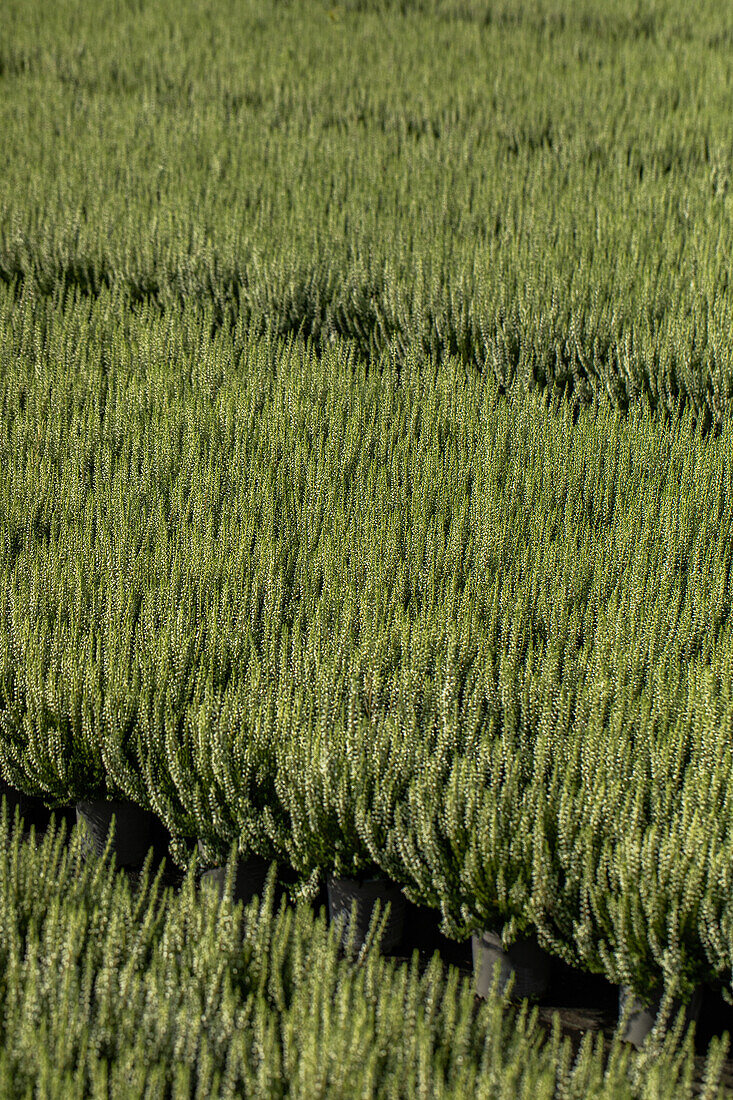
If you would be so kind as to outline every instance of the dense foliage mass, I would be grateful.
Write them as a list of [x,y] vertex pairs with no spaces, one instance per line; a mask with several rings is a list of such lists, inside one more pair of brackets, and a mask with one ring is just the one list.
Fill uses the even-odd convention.
[[532,929],[551,952],[650,996],[733,974],[733,641],[732,632],[733,484],[730,98],[733,36],[718,2],[614,0],[350,0],[333,8],[319,0],[5,1],[0,48],[0,648],[0,778],[57,806],[95,797],[122,797],[154,811],[174,834],[172,853],[185,864],[198,837],[209,863],[235,849],[288,864],[304,897],[328,874],[385,873],[412,899],[439,910],[449,936],[494,927],[507,942]]
[[4,0],[0,62],[0,126],[5,164],[0,179],[0,279],[48,293],[74,286],[93,296],[104,286],[123,287],[131,302],[209,302],[215,325],[241,318],[254,331],[301,332],[325,348],[337,336],[349,338],[361,355],[386,349],[459,355],[471,367],[491,372],[502,385],[571,387],[578,400],[604,399],[622,408],[639,401],[671,414],[689,403],[707,426],[718,422],[733,391],[730,334],[733,321],[730,108],[733,62],[728,11],[716,0],[665,0],[643,5],[630,0],[432,0],[260,3],[255,0],[99,0]]
[[[146,875],[134,895],[126,878],[107,861],[83,864],[76,829],[68,848],[52,828],[40,846],[22,839],[18,823],[10,827],[3,799],[0,846],[7,856],[0,865],[0,988],[0,1096],[130,1100],[213,1100],[245,1096],[254,1100],[340,1100],[411,1097],[435,1100],[471,1096],[481,1100],[585,1100],[590,1096],[603,1100],[693,1100],[693,1043],[673,1032],[654,1050],[637,1054],[615,1040],[609,1053],[588,1035],[576,1056],[556,1029],[546,1038],[533,1013],[512,1008],[493,988],[487,1002],[476,1007],[470,986],[453,969],[444,976],[437,956],[420,976],[416,956],[409,967],[381,957],[372,943],[366,945],[355,966],[341,957],[336,933],[305,904],[274,909],[271,879],[263,899],[246,907],[196,891],[191,873],[176,897]],[[715,1100],[731,1094],[718,1086],[727,1043],[715,1040],[704,1067],[705,1096]]]
[[492,377],[472,375],[454,358],[434,364],[407,359],[399,383],[388,364],[370,374],[340,345],[319,357],[301,343],[211,331],[202,311],[135,314],[108,292],[59,305],[5,293],[0,315],[0,453],[4,542],[0,555],[0,768],[10,784],[60,805],[93,796],[125,797],[155,811],[176,836],[199,835],[215,859],[235,840],[241,850],[287,861],[308,892],[327,871],[347,874],[379,867],[421,903],[440,908],[449,935],[497,925],[510,937],[533,926],[556,954],[644,990],[664,980],[730,976],[733,957],[730,814],[733,651],[729,579],[733,542],[733,450],[729,415],[718,438],[692,430],[690,415],[663,430],[640,409],[631,417],[597,404],[574,420],[566,403],[532,394],[502,400]]

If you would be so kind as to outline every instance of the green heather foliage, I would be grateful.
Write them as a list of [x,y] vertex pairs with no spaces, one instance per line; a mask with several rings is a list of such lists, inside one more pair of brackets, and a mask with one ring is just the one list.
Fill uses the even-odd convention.
[[[637,1054],[615,1037],[609,1053],[586,1036],[576,1057],[556,1026],[547,1036],[537,1023],[537,1010],[515,1009],[493,988],[487,1001],[476,1006],[470,984],[451,968],[445,974],[436,955],[420,976],[415,953],[410,966],[381,957],[373,942],[378,923],[355,964],[343,958],[322,910],[316,917],[306,903],[274,909],[274,872],[262,897],[245,907],[197,890],[190,871],[179,895],[160,889],[159,875],[151,881],[148,863],[137,891],[109,859],[82,862],[78,829],[66,846],[63,827],[49,830],[41,844],[22,838],[19,818],[11,826],[3,798],[0,841],[5,857],[0,865],[0,1098],[118,1100],[246,1097],[250,1100],[390,1098],[517,1100],[663,1100],[695,1097],[692,1030],[682,1039],[680,1018],[667,1036]],[[706,1099],[731,1097],[719,1083],[728,1037],[713,1041],[703,1068]]]
[[392,347],[400,363],[410,352],[454,355],[504,385],[571,387],[578,402],[603,397],[622,409],[639,402],[674,416],[687,403],[706,426],[719,423],[733,390],[731,358],[733,205],[730,106],[733,87],[733,37],[727,5],[713,0],[444,0],[263,3],[257,0],[4,0],[0,61],[0,132],[3,136],[3,170],[0,176],[0,279],[48,294],[75,287],[94,296],[105,286],[122,288],[130,302],[150,301],[160,308],[195,301],[208,304],[216,327],[242,321],[255,332],[302,333],[322,349],[346,337],[362,357]]
[[733,426],[727,413],[718,436],[692,428],[691,410],[665,427],[638,406],[626,416],[606,402],[573,413],[567,401],[536,392],[500,398],[494,377],[468,371],[459,360],[405,360],[399,381],[389,356],[370,372],[341,341],[320,356],[301,341],[211,328],[211,306],[161,314],[148,304],[133,313],[118,290],[57,301],[3,290],[0,297],[0,772],[7,782],[56,806],[91,797],[125,797],[155,811],[176,836],[175,855],[186,858],[185,836],[202,836],[207,860],[222,859],[231,846],[291,865],[306,896],[327,873],[350,874],[378,868],[402,885],[408,897],[441,910],[445,932],[456,937],[488,925],[504,931],[506,943],[531,927],[555,954],[647,993],[661,981],[684,992],[713,973],[728,983],[733,965],[732,763],[733,677],[730,571],[733,550]]

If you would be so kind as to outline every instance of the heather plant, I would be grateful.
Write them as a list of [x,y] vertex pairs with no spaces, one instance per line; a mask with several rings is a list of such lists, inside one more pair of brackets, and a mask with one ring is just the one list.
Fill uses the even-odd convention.
[[[635,1053],[615,1039],[608,1052],[588,1035],[576,1055],[556,1024],[548,1036],[538,1025],[537,1010],[515,1009],[494,985],[486,1002],[476,1007],[470,984],[453,969],[444,972],[436,955],[421,974],[416,954],[408,966],[380,956],[375,943],[379,921],[373,919],[369,939],[355,963],[343,957],[335,932],[304,903],[275,910],[273,871],[263,895],[246,906],[197,889],[191,872],[178,895],[160,888],[160,874],[151,880],[149,862],[136,891],[106,852],[102,860],[82,861],[78,829],[65,844],[65,826],[51,827],[39,844],[34,834],[23,840],[21,819],[10,822],[3,798],[0,843],[7,856],[0,869],[1,980],[4,1009],[0,1023],[0,1096],[154,1097],[299,1097],[403,1096],[554,1097],[655,1100],[673,1094],[682,1098],[699,1095],[691,1031],[683,1040],[678,1026],[651,1052]],[[702,1071],[704,1095],[721,1100],[731,1093],[719,1084],[729,1038],[713,1041]]]
[[342,338],[374,366],[391,349],[400,368],[408,355],[457,356],[474,371],[488,372],[503,387],[571,389],[577,402],[602,401],[624,410],[638,403],[674,418],[687,405],[703,426],[718,428],[733,391],[730,358],[731,151],[729,137],[730,35],[726,12],[712,0],[694,6],[672,0],[643,11],[635,0],[523,3],[349,3],[237,4],[167,0],[151,9],[105,0],[91,9],[79,0],[6,0],[0,62],[0,129],[4,136],[5,167],[0,184],[0,278],[9,285],[64,297],[76,290],[91,298],[114,285],[132,306],[167,310],[194,301],[209,307],[212,326],[309,337],[322,352]]
[[731,972],[727,871],[730,703],[731,451],[727,419],[718,437],[703,434],[688,409],[675,425],[660,426],[650,412],[597,405],[575,417],[568,401],[536,392],[502,398],[491,376],[474,376],[457,358],[369,372],[341,342],[321,356],[304,341],[251,336],[242,347],[198,306],[181,313],[131,312],[119,290],[62,303],[6,290],[2,302],[2,554],[0,568],[0,767],[7,782],[56,806],[91,797],[123,797],[155,811],[174,835],[174,855],[188,859],[184,837],[201,836],[209,863],[221,860],[229,848],[287,862],[297,873],[296,892],[311,895],[324,875],[382,871],[401,885],[410,898],[441,910],[444,930],[456,937],[490,924],[511,938],[534,928],[553,953],[649,992],[654,986]]
[[[198,920],[190,882],[167,934],[156,916],[95,870],[67,910],[45,890],[64,881],[59,848],[43,847],[41,870],[13,841],[0,948],[6,955],[0,1085],[12,1094],[167,1095],[467,1095],[659,1096],[690,1088],[690,1063],[653,1043],[638,1060],[584,1048],[576,1061],[554,1035],[547,1064],[523,1016],[514,1046],[490,1002],[491,1054],[465,1005],[436,1016],[437,967],[425,981],[372,961],[344,980],[326,931],[301,907],[327,875],[387,874],[412,900],[440,911],[443,931],[458,939],[490,927],[508,944],[531,932],[555,955],[650,997],[687,997],[698,982],[733,974],[730,573],[733,548],[729,252],[731,35],[721,5],[668,0],[644,11],[633,0],[499,0],[380,0],[172,3],[6,0],[0,45],[0,569],[0,778],[56,807],[87,799],[122,798],[155,812],[172,833],[171,855],[191,871],[196,838],[206,865],[255,854],[291,868],[298,915],[250,909],[252,986],[227,979],[213,942],[239,920],[225,907],[215,934]],[[139,917],[134,966],[156,959],[150,980],[117,965]],[[116,1004],[130,1004],[127,1031],[116,1021]],[[193,1008],[169,998],[171,988],[189,991]],[[709,1094],[724,1050],[711,1052]],[[358,1017],[367,1045],[349,1049]]]

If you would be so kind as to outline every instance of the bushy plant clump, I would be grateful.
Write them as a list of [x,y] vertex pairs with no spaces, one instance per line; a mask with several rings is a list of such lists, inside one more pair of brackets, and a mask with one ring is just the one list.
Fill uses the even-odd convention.
[[728,979],[733,961],[730,813],[733,656],[729,582],[733,537],[733,465],[729,416],[719,438],[692,428],[690,411],[666,429],[639,408],[631,417],[600,403],[574,417],[567,402],[534,393],[501,398],[491,376],[475,376],[456,359],[406,363],[399,382],[389,358],[371,372],[341,343],[320,356],[302,342],[211,330],[206,311],[132,314],[118,291],[60,304],[4,291],[0,308],[0,518],[0,771],[13,786],[60,806],[91,797],[122,797],[156,812],[176,837],[200,836],[210,859],[223,858],[230,846],[290,864],[307,895],[328,871],[346,875],[380,868],[414,900],[441,910],[445,932],[460,937],[485,926],[503,929],[506,941],[533,927],[555,954],[648,993],[658,982],[679,982],[683,992],[712,974]]
[[392,347],[400,362],[409,353],[457,356],[503,385],[570,388],[579,402],[602,398],[623,409],[640,402],[673,417],[688,404],[705,425],[718,424],[733,391],[730,336],[733,319],[730,107],[733,61],[728,13],[717,0],[639,5],[637,0],[501,0],[434,0],[354,3],[163,0],[151,6],[116,0],[5,0],[0,48],[0,118],[5,168],[0,176],[0,279],[47,294],[121,288],[131,304],[207,303],[215,326],[243,322],[255,332],[302,333],[322,349],[341,336],[364,358]]
[[[151,881],[147,866],[137,892],[109,858],[83,863],[78,829],[67,847],[63,827],[49,830],[41,844],[23,837],[20,818],[10,823],[4,798],[0,826],[0,986],[4,1011],[0,1019],[0,1095],[4,1097],[150,1098],[300,1098],[405,1097],[578,1098],[660,1100],[673,1094],[681,1100],[695,1096],[692,1036],[681,1041],[678,1028],[652,1051],[637,1054],[615,1040],[609,1054],[588,1036],[576,1057],[557,1027],[545,1038],[534,1013],[513,1009],[493,987],[487,1002],[476,1007],[470,985],[453,970],[444,977],[437,955],[420,976],[416,956],[409,967],[384,958],[370,941],[354,963],[341,957],[337,935],[306,904],[273,909],[273,871],[264,896],[245,907],[197,890],[190,872],[179,895],[159,891],[159,875]],[[713,1040],[704,1071],[709,1098],[731,1095],[719,1085],[728,1040]]]

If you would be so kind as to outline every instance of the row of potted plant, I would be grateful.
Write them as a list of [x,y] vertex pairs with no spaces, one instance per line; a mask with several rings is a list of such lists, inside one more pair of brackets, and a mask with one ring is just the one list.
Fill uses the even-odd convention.
[[[597,1100],[658,1100],[661,1095],[693,1100],[702,1084],[709,1100],[723,1100],[722,1077],[728,1040],[713,1039],[705,1059],[696,1060],[691,1033],[681,1042],[677,1028],[638,1052],[614,1038],[609,1049],[584,1043],[578,1053],[556,1027],[550,1037],[535,1012],[512,1008],[507,995],[495,987],[478,1003],[469,982],[454,971],[446,975],[436,954],[423,969],[414,955],[408,967],[378,951],[376,922],[355,963],[344,955],[337,930],[307,904],[277,905],[276,867],[272,866],[262,896],[245,907],[196,889],[196,872],[191,867],[177,890],[160,889],[166,871],[151,873],[149,858],[140,874],[123,874],[110,861],[84,858],[82,842],[95,847],[94,834],[74,828],[69,842],[34,807],[29,816],[44,828],[43,838],[22,837],[3,806],[0,815],[0,966],[4,1007],[0,1019],[0,1091],[2,1095],[163,1100],[164,1096],[249,1097],[265,1100],[345,1100],[391,1096],[429,1096],[439,1100],[527,1100],[531,1097],[593,1097]],[[74,811],[64,809],[60,826],[73,825]],[[98,840],[102,814],[93,807]]]
[[[341,926],[341,944],[349,954],[361,950],[368,941],[373,918],[381,913],[380,945],[383,952],[393,952],[400,944],[404,931],[406,900],[401,888],[383,875],[366,873],[356,877],[327,875],[328,918]],[[502,993],[510,986],[513,1001],[539,1000],[547,993],[552,977],[552,955],[540,946],[536,935],[521,936],[507,946],[498,930],[480,929],[472,937],[475,991],[479,997],[486,998],[494,981]],[[166,832],[153,814],[123,800],[100,800],[76,804],[77,821],[83,828],[82,851],[102,856],[109,845],[119,867],[140,868],[150,847],[160,858],[167,851]],[[682,1006],[685,1010],[685,1025],[699,1018],[703,988],[698,987],[684,1005],[664,990],[652,1001],[639,998],[630,986],[619,987],[619,1017],[623,1025],[621,1036],[639,1048],[660,1018],[664,1022],[675,1016]],[[262,856],[236,857],[231,865],[221,865],[202,871],[201,886],[224,893],[229,875],[232,900],[246,903],[263,892],[270,864]],[[199,857],[206,847],[198,841]]]

